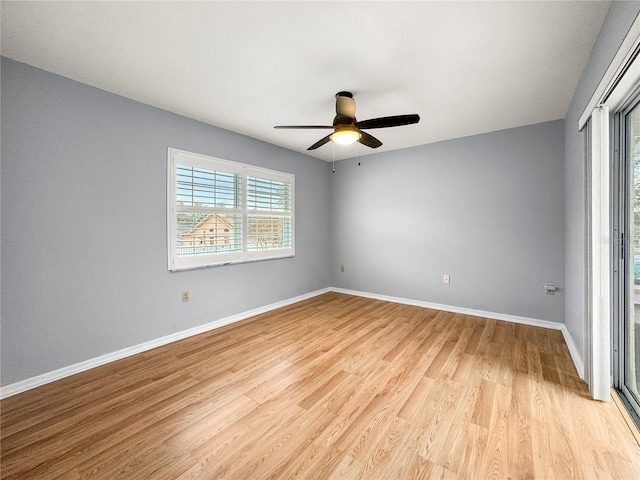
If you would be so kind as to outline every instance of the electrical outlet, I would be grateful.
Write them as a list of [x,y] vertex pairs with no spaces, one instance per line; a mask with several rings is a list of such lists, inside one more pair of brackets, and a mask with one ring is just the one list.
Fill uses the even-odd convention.
[[189,302],[190,298],[190,296],[189,291],[183,291],[182,294],[182,302]]
[[340,270],[343,274],[345,272],[345,268],[344,265],[342,265],[340,266]]
[[446,273],[443,277],[443,283],[445,284],[449,284],[450,282],[450,276],[447,274]]

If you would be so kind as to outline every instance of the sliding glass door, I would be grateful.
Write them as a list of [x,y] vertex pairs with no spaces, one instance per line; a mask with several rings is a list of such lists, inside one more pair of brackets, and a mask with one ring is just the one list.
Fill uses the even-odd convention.
[[637,97],[627,109],[619,113],[616,119],[616,147],[619,164],[619,206],[617,214],[618,223],[617,228],[618,244],[617,253],[620,260],[616,263],[619,267],[617,286],[613,291],[619,306],[614,318],[614,336],[616,343],[614,363],[615,384],[637,420],[640,416],[640,101]]

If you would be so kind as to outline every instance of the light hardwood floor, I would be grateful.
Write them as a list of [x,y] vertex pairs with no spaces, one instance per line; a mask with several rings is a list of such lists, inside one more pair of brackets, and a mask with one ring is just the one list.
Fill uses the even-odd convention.
[[560,332],[516,324],[333,293],[327,294],[101,367],[1,401],[1,478],[130,479],[399,479],[436,478],[497,479],[640,478],[640,449],[615,404],[590,401],[586,386],[577,375]]

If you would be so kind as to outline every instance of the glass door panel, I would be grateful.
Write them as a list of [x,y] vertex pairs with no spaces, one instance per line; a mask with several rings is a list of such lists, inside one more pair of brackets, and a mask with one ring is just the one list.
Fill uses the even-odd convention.
[[626,273],[625,277],[626,291],[625,300],[626,310],[621,341],[622,345],[623,391],[634,408],[640,414],[640,104],[637,103],[623,115],[623,153],[626,166],[626,201],[625,216],[627,242],[625,242],[626,250],[623,254]]

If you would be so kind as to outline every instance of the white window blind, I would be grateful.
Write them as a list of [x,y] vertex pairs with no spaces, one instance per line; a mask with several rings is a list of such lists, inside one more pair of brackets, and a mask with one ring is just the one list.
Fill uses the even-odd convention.
[[294,175],[187,152],[170,148],[168,152],[168,254],[169,270],[176,270],[294,256]]
[[292,235],[291,226],[291,183],[283,181],[248,176],[247,205],[249,210],[248,217],[248,249],[253,251],[266,250],[276,250],[284,248],[290,248]]

